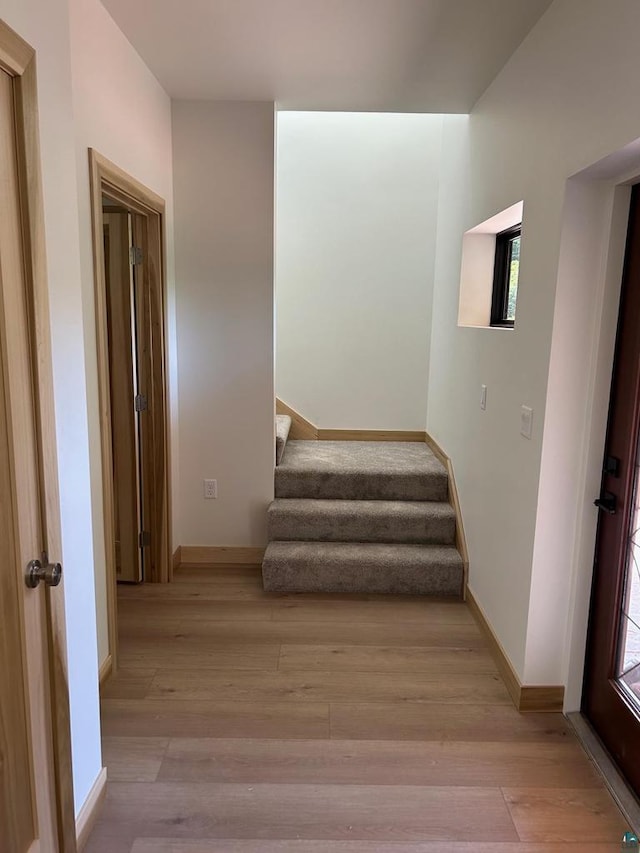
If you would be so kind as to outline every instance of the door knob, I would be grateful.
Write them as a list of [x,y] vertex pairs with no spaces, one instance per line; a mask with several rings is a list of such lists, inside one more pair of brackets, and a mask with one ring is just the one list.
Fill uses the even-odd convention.
[[617,500],[615,495],[610,492],[605,492],[602,496],[594,501],[594,505],[608,514],[615,514],[617,509]]
[[62,576],[62,567],[60,563],[51,563],[46,552],[43,552],[40,560],[33,560],[28,564],[25,576],[25,582],[28,587],[34,589],[43,581],[48,586],[55,587],[60,584]]

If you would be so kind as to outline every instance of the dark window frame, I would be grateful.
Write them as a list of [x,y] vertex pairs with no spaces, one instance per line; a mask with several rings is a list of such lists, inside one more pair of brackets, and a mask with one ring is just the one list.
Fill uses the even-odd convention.
[[514,320],[507,319],[510,269],[510,247],[513,240],[517,237],[521,237],[521,223],[496,234],[496,241],[492,298],[490,322],[491,326],[510,328],[514,328]]

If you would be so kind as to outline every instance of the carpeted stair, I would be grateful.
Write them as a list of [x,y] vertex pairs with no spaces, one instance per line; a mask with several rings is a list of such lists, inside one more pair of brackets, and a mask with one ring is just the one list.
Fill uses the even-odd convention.
[[291,417],[287,415],[276,415],[276,466],[280,465],[288,438],[291,427]]
[[433,501],[318,500],[303,498],[278,498],[270,506],[268,512],[269,539],[277,541],[305,541],[374,542],[408,544],[453,544],[455,536],[455,513],[449,503]]
[[462,560],[455,547],[455,512],[448,502],[448,480],[446,470],[425,443],[288,441],[275,475],[275,500],[268,509],[269,542],[262,565],[265,590],[280,592],[317,592],[402,593],[459,596],[462,590],[463,572]]

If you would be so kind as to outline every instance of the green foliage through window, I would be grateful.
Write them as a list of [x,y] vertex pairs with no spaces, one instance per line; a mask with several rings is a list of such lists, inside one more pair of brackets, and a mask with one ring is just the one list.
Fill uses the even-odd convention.
[[513,327],[515,321],[519,274],[521,235],[521,226],[519,225],[496,235],[496,244],[493,293],[491,311],[491,326]]
[[519,268],[520,246],[521,237],[519,236],[514,238],[511,242],[508,289],[506,320],[515,321],[516,304],[518,286]]

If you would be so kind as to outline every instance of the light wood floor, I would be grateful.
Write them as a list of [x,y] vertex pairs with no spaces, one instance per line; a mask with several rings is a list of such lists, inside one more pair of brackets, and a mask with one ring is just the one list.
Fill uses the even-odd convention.
[[181,568],[173,584],[121,588],[119,592],[120,670],[102,693],[104,757],[109,779],[107,800],[86,851],[90,853],[447,853],[566,853],[570,850],[604,853],[619,850],[625,823],[561,714],[517,714],[464,603],[361,596],[273,596],[262,592],[258,568]]

